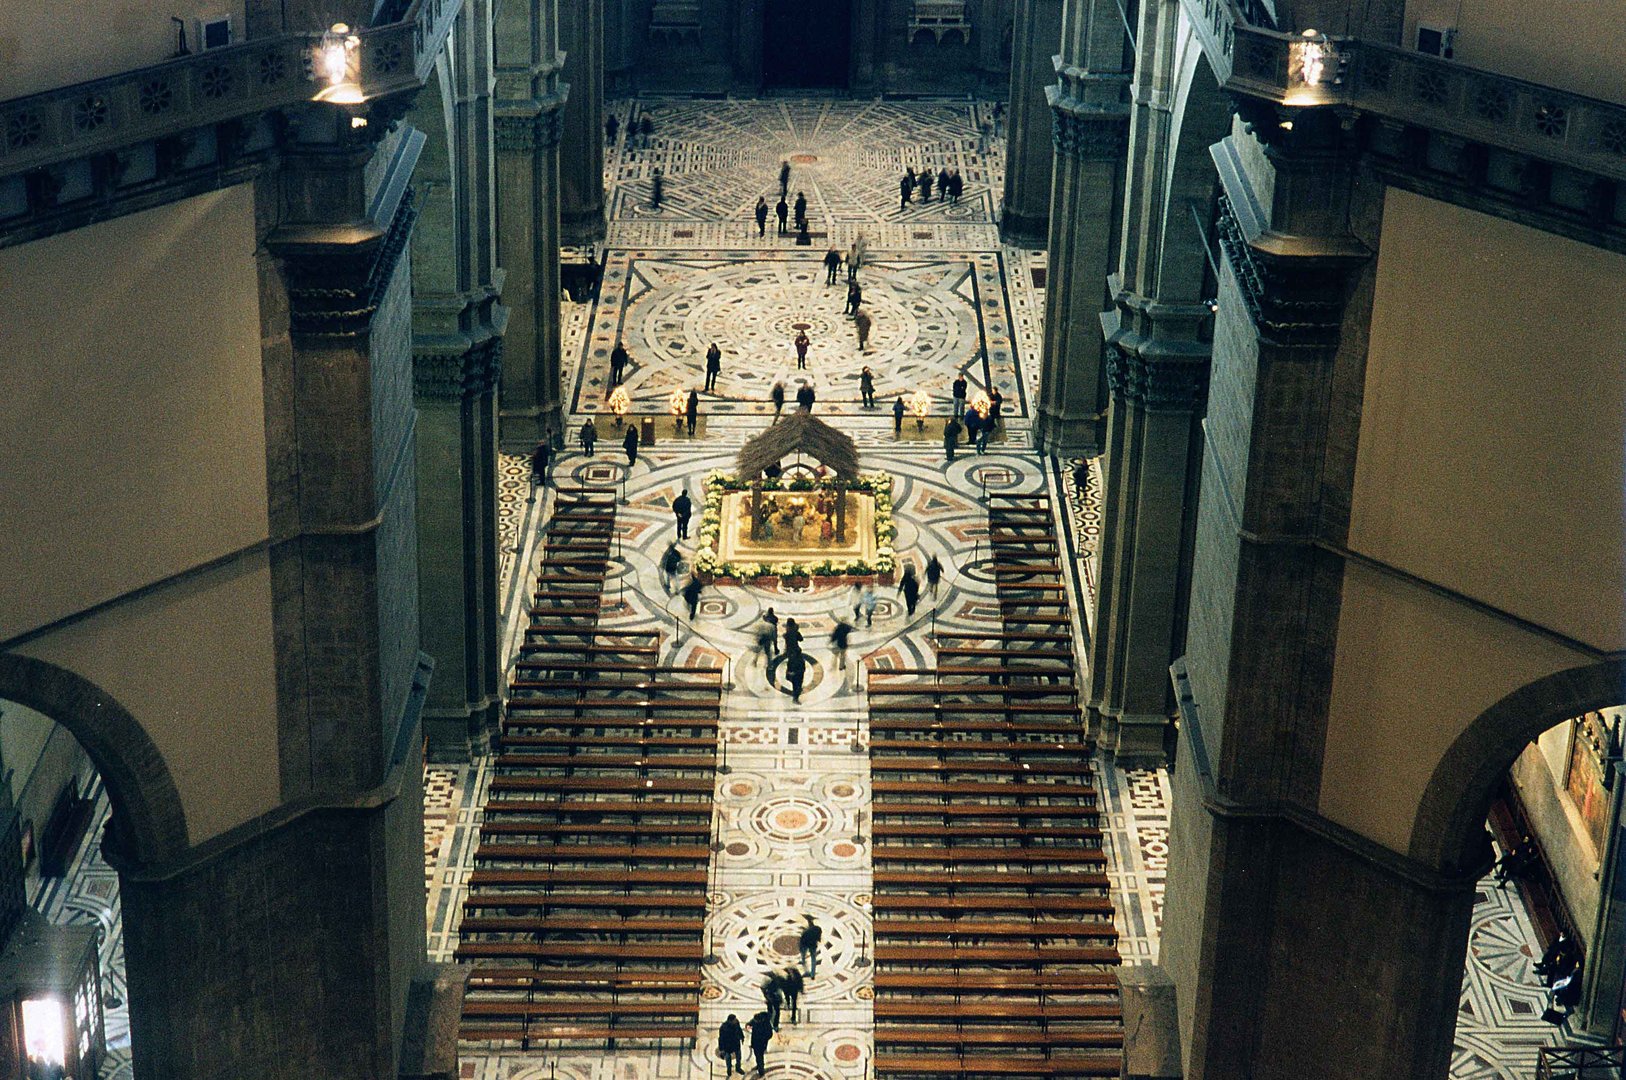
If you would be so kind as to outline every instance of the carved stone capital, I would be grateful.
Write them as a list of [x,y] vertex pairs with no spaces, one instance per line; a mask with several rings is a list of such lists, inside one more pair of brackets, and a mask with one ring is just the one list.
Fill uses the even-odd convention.
[[492,391],[500,380],[503,337],[491,336],[460,350],[419,346],[414,349],[414,391],[416,398],[449,401]]
[[1108,382],[1113,393],[1150,411],[1196,413],[1204,409],[1209,379],[1209,357],[1200,355],[1157,355],[1114,343],[1107,348]]
[[1053,143],[1056,153],[1084,161],[1114,161],[1125,157],[1128,148],[1130,119],[1127,107],[1088,105],[1062,96],[1053,86],[1049,91],[1053,120]]
[[1230,264],[1243,301],[1262,338],[1280,347],[1332,348],[1338,341],[1346,298],[1350,259],[1268,255],[1250,244],[1229,197],[1222,195],[1218,201],[1217,238]]
[[536,110],[517,113],[498,113],[493,117],[495,145],[498,151],[531,152],[557,146],[562,136],[563,120],[563,96],[558,99],[535,102]]
[[297,338],[336,340],[360,338],[369,332],[379,304],[408,245],[417,214],[413,192],[406,189],[383,237],[350,243],[340,242],[325,243],[272,241],[271,246],[282,259],[290,304],[290,332]]

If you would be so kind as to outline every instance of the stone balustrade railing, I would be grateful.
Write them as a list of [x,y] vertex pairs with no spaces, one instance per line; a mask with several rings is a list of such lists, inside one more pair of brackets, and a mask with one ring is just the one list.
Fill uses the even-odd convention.
[[[1289,106],[1340,106],[1613,178],[1626,180],[1626,107],[1398,47],[1349,38],[1319,37],[1312,39],[1263,26],[1263,10],[1253,20],[1237,0],[1181,0],[1220,85],[1228,91]],[[1319,69],[1306,78],[1305,49],[1318,48]]]
[[[0,103],[0,177],[101,154],[208,125],[268,112],[314,98],[319,87],[311,69],[321,32],[282,34],[206,51],[129,72]],[[359,30],[359,85],[367,100],[423,85],[460,9],[462,0],[413,0],[398,20]]]

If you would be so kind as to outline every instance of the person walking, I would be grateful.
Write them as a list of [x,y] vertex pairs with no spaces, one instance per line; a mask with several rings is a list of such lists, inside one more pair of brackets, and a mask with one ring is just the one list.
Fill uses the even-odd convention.
[[929,166],[922,170],[919,177],[919,182],[923,204],[930,204],[932,190],[935,177]]
[[991,427],[996,427],[1001,423],[1003,407],[1003,395],[1000,389],[996,386],[991,388],[990,393],[989,419]]
[[769,212],[768,205],[764,196],[759,196],[754,212],[759,232],[759,238],[765,237],[765,227]]
[[894,422],[894,433],[895,437],[900,437],[905,410],[904,402],[900,394],[895,400],[892,410]]
[[799,697],[804,685],[807,663],[806,656],[799,647],[792,651],[788,650],[786,654],[786,678],[790,685],[788,692],[792,695],[793,704],[799,704]]
[[812,915],[805,915],[806,924],[800,933],[798,940],[800,962],[808,967],[806,977],[810,979],[816,976],[819,949],[822,939],[822,931]]
[[768,1013],[764,1011],[755,1015],[749,1023],[750,1045],[756,1064],[756,1074],[759,1078],[765,1074],[765,1053],[774,1032],[773,1025]]
[[789,215],[789,208],[785,198],[782,194],[775,206],[775,213],[778,224],[778,233],[782,235],[787,233],[787,223]]
[[673,541],[669,545],[660,562],[660,569],[665,593],[670,596],[673,590],[673,586],[682,569],[682,558],[677,542]]
[[872,319],[867,311],[860,309],[855,311],[853,316],[855,331],[857,336],[858,348],[860,352],[866,352],[868,339],[872,326]]
[[799,191],[794,202],[793,211],[796,228],[801,231],[805,231],[807,220],[807,200],[804,193]]
[[706,355],[706,375],[705,390],[709,393],[714,393],[721,368],[721,351],[716,342],[712,341],[709,346]]
[[937,176],[938,196],[938,201],[943,202],[948,198],[950,186],[951,178],[948,168],[945,165],[939,172]]
[[763,628],[758,632],[756,640],[758,649],[762,655],[765,670],[770,670],[777,655],[776,646],[776,636],[773,631],[767,628]]
[[779,977],[771,971],[762,986],[762,992],[770,1025],[773,1030],[777,1031],[780,1027],[783,998],[783,990]]
[[794,649],[799,651],[801,643],[805,638],[795,618],[791,617],[786,620],[784,632],[784,648],[787,653]]
[[925,575],[929,592],[934,599],[937,595],[943,574],[943,567],[940,558],[934,553],[928,560],[925,570]]
[[872,627],[874,614],[878,603],[878,598],[872,584],[866,584],[860,598],[860,606],[864,614],[866,627]]
[[782,160],[779,172],[780,193],[781,199],[785,198],[788,192],[788,187],[791,175],[791,166],[788,160]]
[[900,211],[904,210],[911,202],[914,185],[912,170],[899,181],[900,203]]
[[920,593],[920,583],[914,566],[911,562],[905,569],[898,587],[899,593],[904,599],[908,616],[912,617],[915,612]]
[[994,420],[990,412],[989,416],[981,420],[978,426],[977,451],[979,455],[984,454],[989,440],[994,430]]
[[951,205],[957,205],[963,192],[963,179],[956,168],[950,171],[950,201]]
[[777,656],[778,651],[779,629],[779,619],[773,607],[769,607],[762,616],[762,620],[771,636],[773,651]]
[[593,421],[589,419],[584,422],[579,434],[579,439],[584,455],[591,457],[594,453],[598,435]]
[[824,256],[823,263],[827,272],[826,286],[835,285],[836,277],[841,265],[842,258],[838,248],[831,247]]
[[546,487],[548,471],[551,465],[552,447],[546,438],[536,444],[531,459],[531,478],[532,484],[531,499],[534,500],[536,487]]
[[773,406],[775,423],[780,418],[785,400],[785,388],[782,381],[776,381],[770,392],[770,400]]
[[797,357],[797,370],[806,370],[806,361],[808,350],[810,346],[810,339],[805,330],[798,330],[797,335],[793,342]]
[[860,377],[860,385],[863,407],[872,409],[875,405],[874,375],[870,366],[863,366]]
[[625,371],[630,358],[622,340],[619,335],[610,355],[610,382],[606,392],[607,398],[612,389],[623,381]]
[[633,425],[628,425],[623,441],[623,446],[629,470],[636,464],[639,444],[638,429]]
[[964,415],[964,425],[967,447],[974,447],[982,425],[982,418],[976,410],[972,409],[966,411]]
[[781,978],[781,984],[785,1005],[789,1012],[790,1023],[799,1023],[799,998],[805,986],[805,980],[799,968],[794,967],[787,970]]
[[844,259],[847,270],[847,278],[850,283],[856,281],[861,259],[857,243],[855,242],[846,254]]
[[744,1031],[736,1015],[731,1013],[720,1027],[718,1038],[718,1049],[727,1069],[726,1076],[732,1076],[737,1069],[743,1074],[744,1070],[741,1066],[741,1050],[744,1039]]
[[943,444],[946,461],[951,464],[954,460],[956,448],[961,434],[961,425],[951,417],[944,426],[943,439]]
[[688,396],[686,408],[687,428],[687,434],[692,437],[695,433],[699,411],[699,393],[691,388]]
[[677,497],[673,500],[672,507],[676,522],[676,535],[678,539],[687,539],[689,535],[689,524],[692,514],[692,501],[686,490],[680,492]]
[[966,406],[968,384],[964,374],[960,373],[952,384],[951,390],[953,402],[952,418],[958,420],[963,416]]
[[639,127],[642,145],[644,149],[649,149],[652,145],[654,130],[653,119],[646,113],[640,118]]
[[831,645],[837,660],[837,670],[845,673],[847,656],[853,626],[845,621],[838,618],[830,634]]
[[856,312],[861,304],[862,296],[861,287],[855,279],[849,281],[846,303],[843,313],[849,315]]
[[811,413],[816,397],[816,392],[810,383],[804,382],[799,388],[796,395],[797,406]]
[[688,607],[688,616],[691,623],[695,620],[699,601],[703,590],[703,586],[698,577],[691,576],[682,591],[682,596]]
[[984,156],[988,155],[992,133],[992,126],[989,121],[984,120],[978,123],[978,133],[976,149],[977,155]]
[[660,210],[664,193],[664,177],[661,169],[657,166],[653,171],[651,179],[651,188],[650,207],[654,210]]

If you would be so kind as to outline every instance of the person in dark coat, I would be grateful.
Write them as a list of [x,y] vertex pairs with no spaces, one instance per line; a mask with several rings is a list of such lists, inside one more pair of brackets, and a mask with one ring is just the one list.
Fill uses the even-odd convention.
[[1535,972],[1550,987],[1559,980],[1573,973],[1579,965],[1582,958],[1578,948],[1566,932],[1561,931],[1558,936],[1545,951],[1542,958],[1534,967]]
[[713,341],[709,346],[706,356],[706,376],[705,391],[710,392],[715,392],[717,382],[721,369],[721,351],[718,345]]
[[971,445],[975,444],[982,426],[982,416],[974,409],[968,409],[964,415],[964,426],[967,444]]
[[943,436],[943,443],[946,460],[950,463],[954,462],[955,453],[961,432],[961,425],[951,417],[945,424]]
[[920,172],[919,181],[923,203],[930,203],[932,190],[934,179],[934,174],[928,166]]
[[783,991],[781,981],[776,974],[770,973],[762,986],[762,992],[770,1025],[775,1032],[780,1026]]
[[854,279],[849,285],[844,313],[851,314],[857,311],[862,301],[862,290],[858,282]]
[[782,200],[788,193],[788,187],[791,175],[791,166],[788,160],[782,160],[779,172],[780,193]]
[[905,568],[899,584],[899,592],[905,602],[908,616],[912,616],[915,612],[918,603],[920,592],[920,583],[914,566],[911,564]]
[[805,655],[798,646],[794,651],[786,651],[786,678],[790,685],[790,693],[794,703],[799,704],[799,697],[805,680],[807,661]]
[[692,576],[682,590],[682,597],[688,606],[689,618],[691,622],[696,618],[698,603],[704,587],[697,577]]
[[646,113],[640,119],[639,127],[642,144],[647,150],[651,145],[654,132],[654,125],[651,117]]
[[719,1029],[718,1042],[718,1050],[727,1068],[726,1076],[731,1076],[737,1068],[743,1075],[744,1071],[741,1065],[741,1049],[745,1038],[742,1026],[734,1014],[730,1014]]
[[692,501],[687,492],[683,490],[673,501],[672,508],[676,521],[676,534],[678,539],[687,539],[689,535],[689,524],[692,514]]
[[770,392],[770,400],[774,408],[774,417],[776,421],[781,415],[785,399],[785,389],[782,382],[776,382]]
[[803,383],[796,393],[797,406],[810,412],[816,399],[816,393],[810,383]]
[[774,609],[770,606],[762,616],[762,620],[771,634],[774,652],[778,653],[779,629],[779,618]]
[[619,128],[619,120],[614,114],[610,114],[605,121],[605,130],[608,144],[612,146],[614,145]]
[[797,1023],[799,1019],[799,998],[805,986],[805,980],[800,970],[794,967],[787,970],[781,978],[781,985],[785,1001],[785,1005],[788,1009],[791,1023]]
[[943,567],[940,558],[934,553],[927,562],[925,570],[925,575],[930,595],[936,597],[943,574]]
[[995,422],[993,418],[990,405],[990,416],[980,419],[978,426],[977,439],[977,454],[984,454],[989,440],[993,434]]
[[765,1072],[765,1053],[774,1032],[773,1024],[767,1012],[758,1012],[749,1023],[751,1049],[755,1058],[757,1076],[763,1076]]
[[964,181],[957,169],[951,171],[950,178],[950,199],[951,205],[957,205],[963,193]]
[[830,639],[833,650],[837,659],[837,671],[845,671],[847,655],[853,626],[845,621],[838,619],[831,632]]
[[791,617],[786,620],[784,635],[785,647],[787,651],[794,647],[798,647],[805,638],[795,618]]
[[810,339],[805,330],[799,330],[793,342],[797,357],[797,370],[805,370],[807,353],[810,346]]
[[837,274],[843,261],[838,248],[832,247],[826,253],[823,262],[827,272],[827,286],[835,284]]
[[636,464],[639,442],[638,432],[636,426],[628,425],[623,441],[623,446],[627,459],[629,469]]
[[988,417],[990,428],[998,426],[1002,418],[1003,395],[998,386],[990,388],[990,401]]
[[585,421],[579,433],[579,439],[583,452],[587,456],[593,456],[598,435],[593,421],[590,419]]
[[682,557],[675,540],[668,547],[661,560],[660,567],[665,593],[669,596],[672,591],[672,586],[682,569]]
[[872,409],[875,405],[874,377],[872,370],[869,366],[864,366],[861,372],[860,379],[860,385],[863,407]]
[[905,406],[900,394],[896,399],[892,409],[894,424],[894,437],[901,436],[901,432],[903,420],[905,413]]
[[794,220],[798,229],[804,229],[807,218],[807,200],[804,193],[798,192],[793,207]]
[[938,196],[938,201],[941,202],[948,198],[951,182],[950,174],[946,166],[939,171],[937,176]]
[[782,194],[775,207],[775,212],[778,223],[778,231],[781,235],[787,233],[787,223],[789,216],[789,208],[785,199]]
[[661,206],[664,194],[664,178],[662,170],[658,167],[653,170],[651,181],[651,190],[650,205],[652,209],[658,210]]
[[754,212],[759,231],[759,238],[764,237],[766,223],[769,213],[769,209],[765,197],[759,197]]
[[686,408],[687,426],[687,432],[691,437],[695,434],[699,410],[699,396],[697,391],[691,390],[688,396]]
[[822,938],[822,929],[811,915],[805,915],[806,925],[799,934],[798,944],[800,961],[809,967],[806,977],[810,979],[816,976],[818,951]]
[[618,337],[611,353],[610,360],[610,383],[605,396],[609,397],[609,390],[622,382],[625,370],[629,361],[629,355],[622,340]]
[[961,418],[965,412],[966,404],[968,383],[963,373],[957,375],[951,386],[953,405],[953,418],[957,420]]
[[899,180],[900,201],[900,212],[911,203],[914,184],[912,172]]
[[551,465],[552,449],[548,441],[545,439],[538,442],[534,448],[531,463],[532,497],[534,497],[536,487],[546,485],[548,471]]

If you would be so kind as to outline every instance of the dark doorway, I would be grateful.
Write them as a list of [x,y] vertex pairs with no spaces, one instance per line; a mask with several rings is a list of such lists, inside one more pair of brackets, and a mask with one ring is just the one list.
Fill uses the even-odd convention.
[[762,55],[765,86],[783,88],[847,88],[849,84],[852,0],[767,0],[764,6]]

